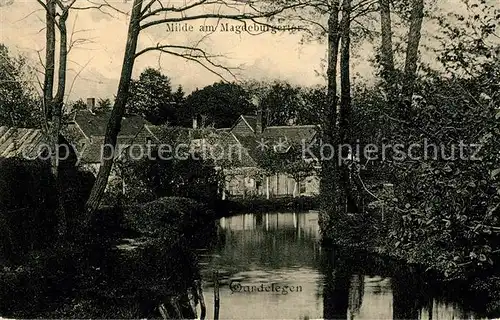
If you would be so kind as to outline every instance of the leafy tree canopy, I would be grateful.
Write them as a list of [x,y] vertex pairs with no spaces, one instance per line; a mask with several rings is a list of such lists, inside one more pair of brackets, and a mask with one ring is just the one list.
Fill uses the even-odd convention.
[[295,124],[299,125],[306,124],[318,124],[326,97],[326,91],[321,87],[316,87],[310,88],[306,87],[294,86],[287,82],[276,80],[272,82],[262,82],[250,81],[244,84],[246,89],[251,95],[257,99],[262,110],[266,112],[267,125],[286,125]]
[[177,92],[173,93],[170,78],[162,73],[158,70],[151,68],[147,68],[141,74],[138,80],[132,80],[127,105],[127,112],[130,114],[136,114],[142,116],[153,124],[175,123],[178,121],[179,111],[178,101],[182,100],[181,96],[182,88],[178,89]]
[[239,116],[243,114],[255,114],[255,107],[251,102],[250,94],[240,85],[235,83],[230,83],[218,82],[191,93],[186,99],[186,107],[192,117],[196,115],[202,115],[206,117],[206,124],[212,124],[217,128],[228,127],[232,126]]
[[27,60],[21,56],[11,56],[8,49],[5,45],[0,44],[0,125],[24,127],[39,127],[41,123],[42,115],[40,104],[36,96],[36,92],[29,80],[30,68]]

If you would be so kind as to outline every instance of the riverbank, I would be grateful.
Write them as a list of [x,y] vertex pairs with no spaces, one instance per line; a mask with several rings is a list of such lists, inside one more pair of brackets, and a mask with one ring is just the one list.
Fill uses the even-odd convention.
[[315,196],[303,196],[299,197],[287,197],[273,198],[269,199],[258,197],[239,198],[224,200],[219,200],[212,203],[211,206],[216,212],[216,218],[228,217],[234,215],[244,213],[266,213],[284,211],[304,211],[318,209],[319,207],[319,199]]
[[[383,223],[381,219],[381,211],[373,210],[360,214],[349,214],[340,219],[335,226],[330,227],[330,231],[326,237],[322,238],[321,243],[324,248],[333,248],[377,256],[394,261],[398,264],[407,266],[423,278],[437,286],[442,287],[445,291],[459,293],[470,297],[466,304],[480,312],[483,316],[496,318],[500,317],[500,276],[494,270],[485,268],[482,272],[475,270],[468,273],[453,275],[447,273],[451,267],[437,263],[428,256],[417,255],[424,249],[416,250],[402,247],[402,245],[387,236],[393,226],[390,211],[386,210]],[[439,259],[438,254],[433,259]],[[434,252],[429,249],[430,253]]]
[[183,298],[199,277],[195,256],[190,248],[214,232],[213,215],[205,206],[192,200],[183,198],[163,198],[143,205],[101,209],[88,233],[43,250],[32,251],[15,263],[3,263],[0,273],[0,316],[15,318],[161,318],[158,308],[161,302],[167,304],[170,297]]
[[[298,213],[290,211],[265,214],[242,214],[221,219],[216,242],[202,251],[201,270],[205,283],[206,301],[212,301],[213,284],[212,277],[213,270],[219,270],[220,276],[221,319],[305,319],[348,319],[352,317],[359,320],[380,319],[414,319],[432,313],[434,319],[483,319],[480,308],[471,307],[468,302],[476,298],[459,288],[434,281],[421,272],[392,259],[344,248],[319,247],[318,212],[314,211]],[[289,288],[288,292],[268,292],[253,289],[273,283],[283,288]],[[212,314],[211,305],[207,304],[208,314]],[[291,286],[301,289],[292,291]]]

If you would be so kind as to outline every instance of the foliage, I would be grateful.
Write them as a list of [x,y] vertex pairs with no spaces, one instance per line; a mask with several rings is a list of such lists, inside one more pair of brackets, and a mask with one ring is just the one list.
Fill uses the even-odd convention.
[[97,108],[95,108],[99,111],[109,111],[112,107],[112,101],[108,98],[99,98],[97,102]]
[[[368,211],[351,216],[346,216],[335,222],[342,234],[334,235],[342,241],[349,238],[351,243],[374,246],[395,257],[436,270],[449,279],[456,278],[467,279],[492,277],[500,260],[500,252],[496,249],[500,241],[500,169],[500,143],[497,138],[500,133],[500,88],[498,84],[500,65],[495,57],[499,45],[494,42],[498,11],[483,1],[468,1],[470,14],[440,19],[445,36],[438,54],[443,67],[439,72],[422,64],[411,103],[393,103],[399,99],[387,95],[382,89],[386,85],[380,81],[372,87],[355,87],[353,97],[353,122],[351,142],[359,144],[362,148],[370,142],[378,146],[379,155],[374,161],[361,156],[360,177],[366,200],[374,202],[367,206]],[[375,189],[374,184],[393,183],[395,194],[383,194]],[[356,232],[359,228],[371,231],[371,238],[359,237]],[[402,74],[396,70],[394,81],[397,85]],[[402,153],[394,151],[397,144]],[[388,151],[382,156],[384,145]],[[413,151],[410,159],[409,146]]]
[[22,56],[13,56],[9,54],[8,48],[4,45],[0,43],[0,126],[37,127],[41,126],[41,120],[43,115],[39,101],[36,95],[36,92],[30,81],[31,70],[27,60]]
[[326,90],[322,87],[310,87],[294,86],[287,82],[275,80],[271,82],[267,82],[247,81],[244,85],[247,92],[258,100],[259,106],[264,112],[266,124],[275,126],[295,124],[297,125],[312,124],[318,124],[321,115],[326,101]]
[[205,124],[212,125],[217,128],[231,127],[241,114],[255,114],[255,107],[251,102],[250,96],[241,85],[234,83],[229,83],[219,82],[194,91],[186,98],[185,104],[190,119],[198,115],[206,117]]
[[[21,257],[29,250],[45,248],[51,245],[54,239],[55,215],[55,199],[57,193],[51,173],[49,164],[40,160],[30,161],[13,158],[0,159],[0,218],[1,240],[3,247],[0,247],[0,254],[9,260]],[[62,204],[67,212],[69,227],[75,229],[71,231],[77,231],[79,214],[83,208],[83,204],[93,182],[87,175],[69,168],[60,171],[60,179],[65,191],[62,196],[63,202]]]
[[79,99],[75,101],[71,101],[68,105],[69,105],[69,110],[73,111],[76,110],[86,110],[87,108],[87,106],[85,102],[82,98]]
[[210,161],[202,159],[199,154],[192,154],[189,149],[189,132],[184,128],[169,127],[157,134],[164,145],[172,146],[173,150],[178,149],[171,154],[166,154],[154,145],[151,145],[151,158],[147,157],[140,160],[131,160],[123,159],[116,164],[127,187],[126,196],[133,202],[147,202],[159,197],[174,196],[192,198],[204,202],[210,202],[216,199],[219,180],[219,175]]
[[[499,65],[489,63],[480,68],[491,72],[478,74],[472,78],[444,77],[429,69],[417,84],[418,95],[405,115],[386,104],[383,96],[376,90],[356,91],[354,136],[363,142],[390,145],[402,144],[405,151],[411,144],[420,144],[420,148],[412,154],[421,158],[417,162],[407,157],[399,158],[389,152],[384,159],[380,158],[364,168],[363,177],[369,176],[376,181],[387,181],[394,184],[395,194],[393,198],[384,198],[385,227],[379,230],[379,242],[388,253],[411,262],[421,263],[444,273],[449,277],[468,277],[479,272],[492,271],[500,257],[494,248],[498,245],[500,194],[498,171],[500,167],[499,140],[492,138],[500,134],[499,112],[497,107],[500,102],[498,86],[493,79],[498,79]],[[474,144],[481,145],[481,150],[476,154],[477,148]]]
[[[201,218],[211,219],[204,207],[189,199],[175,198],[162,198],[152,203],[120,209],[102,209],[96,219],[92,223],[91,231],[75,241],[60,243],[50,250],[36,251],[26,258],[22,266],[4,267],[0,273],[0,311],[2,315],[14,318],[111,318],[115,317],[132,318],[159,318],[158,305],[170,297],[179,296],[184,299],[187,288],[193,285],[193,280],[199,278],[196,260],[191,251],[193,239],[182,237],[182,231],[189,232],[189,236],[200,236],[202,229],[210,229],[214,226]],[[194,233],[192,227],[200,228]],[[199,220],[191,220],[195,216]],[[126,237],[128,241],[121,240]]]
[[260,197],[247,197],[238,199],[238,198],[226,200],[222,200],[217,206],[217,215],[221,217],[233,214],[244,213],[253,213],[276,212],[290,211],[291,210],[301,212],[301,211],[317,209],[319,202],[316,197],[311,197],[302,196],[298,197],[284,197],[268,199]]
[[142,116],[153,124],[164,124],[168,122],[174,123],[178,120],[177,117],[179,113],[178,107],[174,100],[174,96],[172,92],[171,81],[169,77],[163,74],[158,70],[151,68],[146,68],[141,74],[137,80],[132,80],[129,92],[129,97],[127,103],[127,112],[131,114],[136,114]]
[[312,176],[316,172],[315,163],[312,159],[303,159],[301,147],[293,144],[286,152],[281,152],[272,148],[268,148],[257,153],[256,160],[259,167],[263,172],[267,176],[278,173],[285,173],[290,176],[299,184],[308,177]]

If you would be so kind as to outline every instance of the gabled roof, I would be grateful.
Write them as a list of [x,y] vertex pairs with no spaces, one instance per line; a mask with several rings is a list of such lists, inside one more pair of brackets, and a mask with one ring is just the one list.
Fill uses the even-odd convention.
[[241,115],[241,117],[249,126],[254,132],[256,127],[257,122],[257,118],[256,116],[246,115]]
[[[77,124],[85,136],[89,137],[94,136],[104,136],[109,119],[111,115],[110,111],[92,113],[88,110],[80,110],[75,113],[74,123]],[[122,136],[135,136],[145,125],[150,123],[141,117],[135,115],[126,117],[121,122],[121,129],[119,135]]]
[[274,126],[264,128],[263,133],[260,135],[256,134],[251,136],[238,135],[237,133],[231,133],[243,147],[247,149],[250,156],[255,159],[258,154],[266,149],[272,148],[275,146],[283,147],[284,144],[291,146],[298,146],[309,143],[313,140],[318,131],[318,127],[314,125],[302,125],[300,126]]
[[312,141],[318,131],[318,127],[315,125],[302,125],[298,126],[273,126],[267,127],[263,130],[262,137],[271,143],[277,143],[284,140],[293,145],[298,145]]
[[[102,155],[105,150],[104,143],[104,137],[99,137],[97,138],[93,138],[92,142],[87,143],[83,146],[82,150],[78,150],[80,155],[80,164],[100,164],[102,161]],[[146,155],[142,152],[145,152],[145,141],[137,141],[133,138],[124,137],[118,137],[117,142],[115,157],[116,158],[129,155],[130,152],[134,155],[137,155],[137,159],[138,158]],[[137,148],[132,148],[131,151],[128,148],[133,144],[141,145],[141,149]]]
[[20,128],[0,126],[0,157],[6,158],[13,157],[19,157],[34,158],[38,156],[40,151],[43,151],[43,145],[47,142],[41,129],[27,128]]
[[[211,143],[216,144],[214,159],[216,164],[221,165],[229,165],[232,167],[255,167],[256,163],[252,155],[255,148],[245,141],[245,143],[241,142],[232,132],[223,132],[218,135],[217,140],[211,141]],[[250,139],[252,138],[247,136],[238,138],[242,139]],[[222,151],[222,155],[218,154]]]

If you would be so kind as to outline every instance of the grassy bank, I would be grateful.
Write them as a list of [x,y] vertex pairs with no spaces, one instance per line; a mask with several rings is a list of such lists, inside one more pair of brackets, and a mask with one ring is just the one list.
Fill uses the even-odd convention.
[[158,306],[173,296],[183,296],[199,276],[195,257],[190,247],[216,229],[208,222],[213,220],[211,212],[204,206],[192,200],[183,198],[162,198],[142,205],[104,209],[100,211],[89,232],[66,242],[42,249],[30,251],[14,263],[3,263],[0,269],[0,315],[4,317],[19,318],[159,318]]

